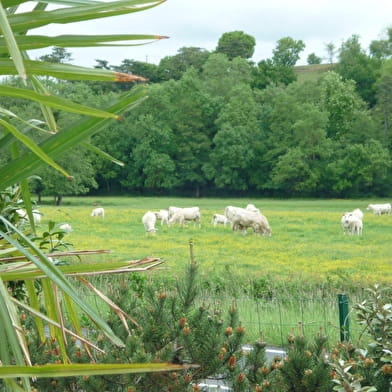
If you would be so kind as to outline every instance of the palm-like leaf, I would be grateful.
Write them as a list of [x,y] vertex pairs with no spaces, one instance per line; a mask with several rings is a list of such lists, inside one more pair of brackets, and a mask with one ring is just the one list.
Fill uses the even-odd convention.
[[[54,23],[71,23],[143,11],[161,4],[164,0],[126,0],[116,1],[76,0],[51,0],[36,3],[30,11],[17,13],[19,6],[29,2],[17,0],[3,0],[0,6],[0,75],[18,75],[23,79],[31,79],[32,90],[27,87],[17,88],[0,84],[0,95],[21,98],[39,104],[47,126],[40,129],[49,129],[48,137],[41,144],[35,144],[23,130],[14,125],[19,122],[25,128],[28,122],[15,116],[6,109],[0,109],[0,151],[11,150],[11,158],[0,170],[0,191],[21,183],[21,194],[31,222],[33,222],[32,209],[27,183],[27,177],[33,175],[41,165],[49,164],[62,171],[54,161],[78,144],[85,143],[89,137],[102,129],[110,121],[120,118],[121,114],[139,103],[146,96],[146,88],[140,85],[126,93],[105,110],[87,107],[50,94],[39,80],[40,75],[70,80],[129,81],[145,81],[142,77],[63,64],[54,64],[29,60],[27,50],[51,46],[74,47],[117,45],[136,45],[165,37],[143,34],[82,36],[68,35],[54,37],[36,36],[29,34],[31,29]],[[9,391],[29,390],[29,377],[43,377],[127,373],[176,370],[182,367],[168,364],[96,365],[63,365],[34,367],[26,366],[29,357],[19,324],[17,309],[22,307],[33,315],[41,341],[45,339],[44,325],[49,324],[53,334],[58,340],[64,363],[66,360],[66,334],[72,334],[83,340],[76,306],[89,316],[98,328],[116,345],[123,345],[104,320],[81,299],[67,276],[76,276],[88,287],[111,307],[116,307],[104,295],[91,286],[84,277],[94,273],[127,273],[156,265],[149,260],[147,267],[126,263],[102,265],[102,271],[95,266],[65,266],[60,268],[52,264],[49,258],[20,230],[4,217],[0,216],[0,225],[5,229],[0,231],[0,255],[9,257],[0,261],[0,362],[0,377]],[[29,298],[29,306],[10,297],[3,283],[10,280],[24,280]],[[86,117],[59,132],[51,109],[69,111]],[[40,311],[40,303],[34,288],[34,279],[42,279],[45,314]],[[66,306],[74,332],[66,328],[61,311]],[[120,310],[115,309],[121,319],[127,317]],[[47,10],[48,3],[56,5],[57,9]],[[20,377],[23,383],[21,388],[15,378]],[[27,149],[27,153],[20,151],[21,144]],[[87,340],[85,344],[95,349]],[[9,366],[12,362],[18,366]],[[8,203],[15,203],[12,198]]]

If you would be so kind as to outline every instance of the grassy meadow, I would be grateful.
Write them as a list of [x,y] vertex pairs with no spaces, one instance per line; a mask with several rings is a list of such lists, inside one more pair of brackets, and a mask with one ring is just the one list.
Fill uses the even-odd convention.
[[[392,282],[392,249],[391,244],[392,216],[376,216],[366,210],[366,206],[376,200],[299,200],[255,199],[199,199],[144,197],[83,197],[79,198],[66,198],[62,206],[42,205],[39,210],[43,213],[42,229],[49,220],[70,223],[74,230],[66,237],[76,250],[110,249],[111,256],[98,256],[119,260],[139,259],[148,256],[158,257],[165,260],[161,274],[178,274],[189,261],[189,241],[193,240],[195,257],[199,265],[201,275],[227,275],[233,277],[259,279],[267,276],[280,281],[300,281],[304,283],[315,282],[338,281],[344,284],[366,285],[376,282]],[[223,213],[224,207],[230,205],[245,207],[249,203],[255,204],[268,219],[272,230],[272,237],[255,236],[250,231],[247,236],[232,232],[231,227],[210,225],[213,213]],[[158,231],[156,235],[146,235],[141,219],[146,210],[167,209],[170,205],[179,206],[200,206],[202,214],[202,228],[195,227],[192,223],[185,227],[166,227],[157,222]],[[365,213],[363,236],[344,236],[340,224],[341,213],[359,208]],[[90,213],[95,204],[105,207],[105,218],[90,217]]]
[[[46,199],[39,208],[43,215],[40,229],[44,230],[50,220],[70,223],[74,230],[65,237],[75,250],[112,250],[110,255],[85,256],[81,262],[105,260],[134,260],[149,256],[163,258],[165,262],[162,267],[147,274],[166,283],[172,279],[181,278],[190,260],[189,241],[193,241],[195,258],[199,266],[199,275],[203,290],[202,302],[215,306],[214,302],[226,309],[231,305],[232,295],[236,296],[241,319],[246,328],[249,339],[255,339],[262,330],[267,342],[281,346],[285,344],[286,336],[297,329],[298,321],[302,324],[304,332],[315,335],[320,327],[336,341],[339,337],[339,322],[337,300],[337,293],[344,291],[350,292],[351,303],[363,301],[363,288],[376,283],[392,284],[392,216],[376,216],[365,210],[368,204],[378,200],[289,200],[267,199],[198,199],[151,197],[80,197],[65,199],[62,206],[53,206]],[[250,231],[247,236],[232,232],[231,227],[213,226],[210,221],[214,213],[222,213],[226,205],[245,206],[251,202],[260,208],[269,221],[272,231],[272,237],[255,236]],[[172,205],[181,207],[190,206],[200,206],[202,214],[202,224],[200,229],[192,224],[182,228],[177,226],[170,227],[158,225],[157,235],[146,235],[141,219],[145,212],[167,208]],[[359,208],[365,213],[363,236],[343,235],[340,220],[343,212],[349,211]],[[125,276],[113,277],[102,277],[98,282],[100,287],[112,286],[116,279],[124,283]],[[90,213],[96,204],[105,208],[105,218],[91,217]],[[91,296],[91,300],[104,318],[108,309]],[[351,332],[353,339],[361,334],[359,327],[352,323]]]

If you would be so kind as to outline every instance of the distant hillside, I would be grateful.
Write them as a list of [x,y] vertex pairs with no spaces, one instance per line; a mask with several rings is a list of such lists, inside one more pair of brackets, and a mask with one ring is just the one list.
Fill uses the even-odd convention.
[[320,75],[321,74],[331,70],[335,67],[336,64],[317,64],[315,65],[309,65],[295,66],[294,69],[297,75],[298,81],[303,82],[309,80],[313,80],[319,77]]

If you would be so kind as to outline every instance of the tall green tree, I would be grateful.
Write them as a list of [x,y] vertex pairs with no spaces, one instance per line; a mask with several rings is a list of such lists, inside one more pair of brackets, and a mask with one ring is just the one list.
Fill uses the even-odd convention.
[[199,73],[207,60],[210,53],[206,50],[201,48],[195,47],[183,47],[178,50],[177,55],[171,56],[167,56],[161,59],[157,68],[157,77],[160,81],[164,81],[172,79],[179,80],[187,70],[191,67],[195,68]]
[[174,158],[177,164],[177,175],[181,178],[182,186],[191,190],[195,196],[199,197],[201,187],[207,183],[202,168],[203,164],[207,159],[211,144],[210,125],[211,108],[209,102],[209,97],[203,89],[204,85],[197,75],[197,73],[193,68],[186,72],[181,80],[175,84],[171,92],[173,105],[169,108],[171,119],[170,124],[175,136],[174,141],[176,149]]
[[72,55],[66,48],[60,47],[55,47],[51,50],[53,51],[49,54],[43,55],[38,58],[42,61],[54,63],[70,63],[72,60],[73,62]]
[[374,112],[376,117],[380,124],[380,126],[382,137],[388,147],[392,147],[392,59],[385,61],[382,68],[380,77],[377,81],[376,86],[377,90],[376,94],[377,104],[375,105]]
[[211,54],[203,67],[203,71],[201,77],[204,82],[204,90],[220,105],[226,102],[232,96],[232,89],[241,84],[250,84],[252,79],[251,66],[244,58],[237,57],[230,61],[228,57],[220,52],[216,54]]
[[240,57],[245,59],[249,59],[253,56],[256,42],[254,37],[241,31],[234,31],[230,32],[227,32],[222,35],[219,40],[216,49],[216,53],[223,53],[231,60],[236,57]]
[[386,38],[378,40],[372,40],[369,47],[370,55],[375,58],[380,59],[387,59],[391,58],[392,54],[392,27],[389,27],[387,30]]
[[253,71],[254,81],[254,86],[258,88],[264,88],[271,84],[276,84],[274,85],[282,84],[287,85],[295,81],[297,78],[293,68],[300,57],[300,53],[304,50],[305,46],[304,42],[300,40],[297,41],[290,37],[284,37],[279,40],[273,52],[273,57],[270,59],[263,60],[259,62],[257,68]]
[[72,181],[68,180],[62,174],[50,167],[45,167],[37,171],[38,179],[33,179],[31,191],[41,195],[46,195],[54,197],[54,201],[55,205],[60,205],[64,196],[82,195],[87,193],[98,186],[95,180],[95,170],[91,162],[91,158],[82,147],[78,147],[68,152],[66,156],[59,159],[58,162],[63,168],[72,174]]
[[294,66],[300,57],[300,53],[305,49],[305,43],[301,40],[296,40],[290,37],[285,37],[278,40],[276,48],[273,51],[273,61],[275,65],[287,67]]
[[331,157],[331,161],[326,166],[323,181],[325,187],[329,183],[329,189],[333,196],[357,197],[376,193],[380,195],[386,195],[391,191],[390,172],[392,162],[390,152],[377,141],[371,140],[363,144],[351,144],[339,147]]
[[125,160],[127,163],[124,171],[126,172],[121,182],[124,187],[141,190],[145,189],[149,190],[170,189],[178,185],[179,181],[176,170],[176,163],[173,158],[176,148],[174,141],[175,139],[173,131],[164,123],[151,115],[148,114],[140,116],[133,126],[134,145],[129,154],[129,158]]
[[322,60],[321,58],[314,53],[312,53],[308,55],[307,59],[307,63],[310,65],[314,65],[321,64]]
[[327,136],[332,139],[344,137],[351,129],[357,117],[358,113],[366,108],[366,105],[357,93],[354,81],[350,80],[345,80],[339,75],[333,71],[326,74],[323,78],[321,82],[322,93],[321,98],[321,103],[329,114],[329,117],[327,127]]
[[354,80],[356,84],[356,88],[359,94],[370,106],[374,106],[375,102],[375,83],[378,77],[381,64],[379,59],[367,55],[361,47],[359,40],[359,36],[353,35],[351,38],[342,43],[339,53],[339,61],[334,70],[341,75],[346,80]]
[[204,165],[204,169],[208,177],[213,180],[218,188],[224,188],[236,190],[244,190],[248,189],[249,184],[247,172],[251,163],[255,158],[255,154],[253,148],[253,142],[257,129],[257,107],[251,89],[245,85],[238,85],[233,91],[232,97],[222,110],[217,120],[218,130],[213,140],[214,146],[210,156],[210,163]]

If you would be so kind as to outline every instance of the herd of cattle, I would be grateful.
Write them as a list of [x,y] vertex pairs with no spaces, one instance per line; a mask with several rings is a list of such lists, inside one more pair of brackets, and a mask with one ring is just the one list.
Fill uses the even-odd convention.
[[[230,225],[234,231],[241,231],[244,236],[249,228],[256,234],[261,234],[265,236],[272,236],[272,231],[267,218],[261,212],[261,211],[252,204],[248,204],[245,208],[231,206],[227,206],[224,210],[224,214],[215,213],[212,217],[211,223],[215,226],[219,224],[225,225]],[[147,211],[141,219],[147,233],[157,233],[156,222],[161,220],[161,225],[165,224],[169,226],[176,224],[183,225],[189,222],[194,221],[200,228],[201,215],[199,207],[191,207],[181,208],[171,206],[167,210],[162,209],[156,212],[152,211]],[[341,223],[344,234],[355,235],[362,235],[363,227],[363,212],[357,208],[350,212],[345,212],[341,219]],[[369,204],[367,210],[372,212],[376,215],[391,214],[391,203],[384,204]]]
[[[245,235],[248,228],[252,228],[254,233],[270,236],[272,232],[267,219],[261,212],[261,211],[252,204],[248,204],[245,208],[230,206],[225,207],[224,214],[214,214],[211,223],[215,226],[219,224],[230,224],[235,232],[239,230]],[[157,230],[155,226],[157,221],[161,220],[161,225],[166,224],[169,226],[176,224],[182,226],[187,223],[192,221],[200,227],[201,213],[199,207],[189,207],[181,208],[172,206],[165,210],[160,210],[156,212],[147,211],[141,219],[147,233],[155,233]]]
[[[352,211],[344,213],[341,219],[341,223],[343,230],[343,234],[358,235],[362,235],[363,227],[363,213],[358,207]],[[391,203],[386,203],[384,204],[368,204],[367,210],[372,212],[376,215],[381,215],[385,214],[390,215],[391,213]]]
[[[241,231],[243,235],[246,235],[249,228],[256,234],[261,234],[265,236],[272,236],[272,231],[267,219],[256,206],[252,204],[248,204],[245,208],[231,206],[227,206],[224,210],[224,214],[215,213],[212,217],[211,224],[215,226],[219,224],[226,226],[230,225],[234,231]],[[143,215],[142,220],[146,233],[156,233],[157,230],[156,225],[157,221],[161,221],[161,226],[165,224],[169,226],[177,224],[181,226],[190,222],[195,222],[200,228],[201,224],[201,213],[199,207],[189,207],[181,208],[172,206],[167,209],[162,209],[158,211],[148,211]],[[362,235],[363,227],[363,213],[358,207],[350,212],[345,212],[342,216],[341,223],[344,234],[355,235]],[[391,215],[391,203],[383,204],[369,204],[367,210],[377,215]],[[93,209],[90,216],[105,218],[105,211],[103,207],[98,207]],[[35,224],[41,223],[41,214],[36,208],[32,211]],[[72,226],[68,223],[63,223],[58,227],[63,231],[68,233],[72,231]],[[15,210],[21,219],[28,221],[28,215],[24,209]]]

